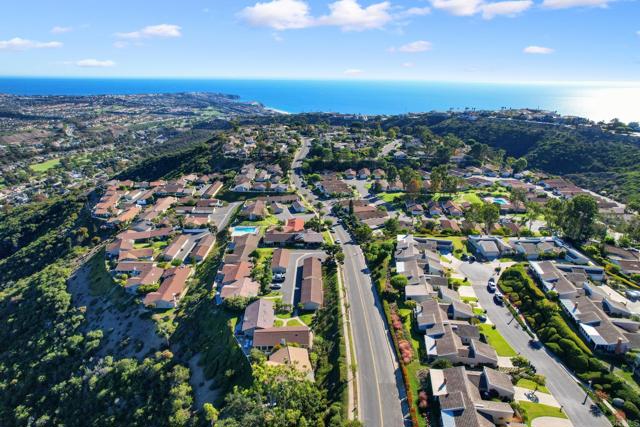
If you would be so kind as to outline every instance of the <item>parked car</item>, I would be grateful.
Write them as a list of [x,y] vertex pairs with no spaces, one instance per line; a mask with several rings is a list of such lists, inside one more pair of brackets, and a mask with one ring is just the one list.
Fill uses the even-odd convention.
[[540,340],[536,338],[533,338],[529,340],[529,346],[534,349],[538,349],[542,348],[542,344]]
[[500,292],[496,292],[493,297],[494,301],[497,305],[502,305],[504,304],[504,300],[503,296]]
[[462,254],[461,259],[463,261],[467,261],[469,258],[470,257],[466,254]]
[[341,239],[335,239],[335,243],[338,244],[342,244],[342,243]]
[[476,261],[476,257],[472,255],[471,254],[468,258],[469,263],[472,263]]
[[493,282],[489,281],[487,286],[487,290],[491,293],[492,293],[496,292],[497,288],[495,282]]
[[630,290],[628,290],[625,292],[627,297],[628,298],[633,301],[636,301],[640,299],[640,291]]
[[273,277],[273,281],[276,282],[282,282],[285,280],[285,276],[284,273],[276,273]]
[[271,284],[270,288],[274,290],[278,290],[282,288],[282,284],[280,283],[275,283],[275,282]]
[[478,314],[475,316],[480,322],[484,322],[483,323],[487,321],[487,319],[486,315],[482,314]]

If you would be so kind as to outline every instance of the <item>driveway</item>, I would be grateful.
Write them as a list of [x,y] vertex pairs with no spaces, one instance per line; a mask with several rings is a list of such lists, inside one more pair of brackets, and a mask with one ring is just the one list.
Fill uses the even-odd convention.
[[547,381],[546,385],[549,390],[558,401],[573,424],[577,426],[602,427],[612,426],[603,415],[594,415],[590,410],[593,401],[587,398],[584,390],[578,384],[577,380],[557,358],[554,354],[544,349],[534,350],[529,345],[529,336],[519,326],[507,308],[494,304],[492,295],[487,291],[486,286],[488,280],[494,273],[495,264],[489,263],[476,263],[461,262],[457,270],[466,275],[473,284],[475,290],[481,306],[487,310],[488,316],[508,343],[520,354],[527,358],[536,368],[538,373],[545,375]]
[[317,250],[290,250],[290,257],[285,276],[285,280],[282,285],[281,291],[283,295],[282,302],[294,306],[299,300],[299,292],[301,280],[301,274],[303,259],[312,256],[316,256],[323,259],[327,256],[323,251]]
[[236,208],[240,205],[241,202],[232,202],[222,207],[216,208],[214,213],[211,215],[212,221],[216,226],[220,230],[224,229],[228,224],[231,217]]

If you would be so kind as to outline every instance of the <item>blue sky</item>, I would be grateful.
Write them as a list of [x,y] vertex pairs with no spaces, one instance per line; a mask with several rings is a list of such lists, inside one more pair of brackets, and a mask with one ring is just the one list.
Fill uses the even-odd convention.
[[179,77],[381,79],[514,82],[521,81],[638,81],[640,73],[640,2],[633,0],[372,0],[202,0],[110,1],[82,0],[44,1],[23,0],[4,2],[0,16],[0,74],[7,76],[50,76]]

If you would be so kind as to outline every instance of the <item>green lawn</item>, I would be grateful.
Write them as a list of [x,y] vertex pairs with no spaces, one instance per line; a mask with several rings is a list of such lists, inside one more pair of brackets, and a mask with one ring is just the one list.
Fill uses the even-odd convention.
[[246,220],[239,223],[238,225],[243,226],[270,226],[277,225],[278,223],[278,218],[273,215],[269,215],[263,219],[258,221],[254,221]]
[[33,164],[32,163],[29,167],[32,171],[41,173],[46,171],[59,165],[60,163],[60,159],[52,159],[41,163]]
[[540,385],[531,380],[523,378],[521,378],[516,384],[516,386],[529,389],[532,390],[536,390],[537,386],[537,390],[543,393],[547,393],[550,394],[549,390],[544,385]]
[[485,313],[484,309],[476,307],[474,307],[473,310],[474,314],[477,315],[484,315]]
[[308,326],[310,326],[312,322],[315,315],[314,313],[305,313],[307,314],[303,314],[299,315],[300,320],[305,324]]
[[461,300],[465,303],[474,303],[478,302],[478,298],[474,297],[461,297]]
[[303,323],[298,319],[290,319],[292,320],[288,320],[287,325],[288,326],[303,326]]
[[483,200],[479,197],[477,193],[473,191],[469,191],[469,192],[458,193],[454,199],[454,203],[455,202],[459,204],[466,202],[473,204],[481,204]]
[[377,197],[382,200],[383,200],[388,203],[392,203],[393,202],[397,199],[402,197],[406,193],[400,192],[389,193],[385,192],[377,193]]
[[537,403],[527,402],[522,401],[518,402],[522,410],[526,412],[528,420],[527,425],[531,427],[531,423],[535,418],[544,417],[551,417],[562,418],[566,419],[567,417],[559,408]]
[[493,329],[493,325],[481,324],[479,326],[480,331],[484,334],[487,339],[488,343],[496,350],[498,356],[509,357],[515,357],[517,354],[514,349],[510,346],[497,330],[498,329]]

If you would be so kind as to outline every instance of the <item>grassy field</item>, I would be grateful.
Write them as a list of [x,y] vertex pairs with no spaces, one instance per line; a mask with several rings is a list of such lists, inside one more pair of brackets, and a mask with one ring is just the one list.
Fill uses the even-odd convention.
[[402,197],[405,194],[401,192],[393,193],[382,192],[377,194],[377,197],[382,200],[388,203],[392,203],[393,202],[397,199]]
[[247,220],[243,221],[239,224],[237,225],[244,226],[270,226],[277,225],[278,223],[278,219],[276,216],[270,215],[259,221],[253,221]]
[[536,390],[541,392],[550,394],[549,390],[545,387],[547,386],[540,385],[531,380],[523,378],[520,378],[516,384],[516,386],[529,389],[532,390]]
[[514,349],[510,346],[497,330],[492,328],[492,325],[480,324],[479,327],[480,331],[484,334],[487,339],[488,343],[496,350],[498,356],[509,357],[515,357],[517,354]]
[[527,402],[519,402],[520,407],[526,412],[528,420],[527,425],[531,427],[531,423],[535,418],[544,417],[550,417],[561,418],[566,419],[567,417],[559,408],[537,403]]
[[41,163],[33,164],[29,166],[30,169],[35,172],[42,173],[59,165],[60,163],[60,159],[52,159]]

